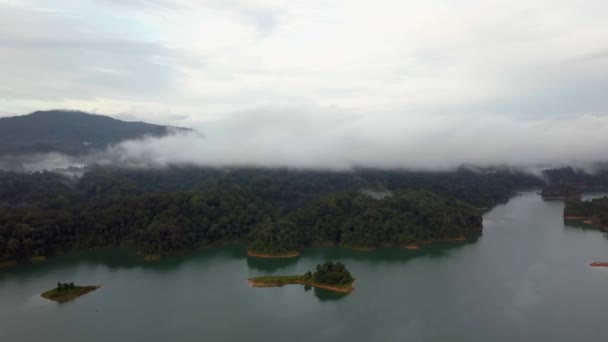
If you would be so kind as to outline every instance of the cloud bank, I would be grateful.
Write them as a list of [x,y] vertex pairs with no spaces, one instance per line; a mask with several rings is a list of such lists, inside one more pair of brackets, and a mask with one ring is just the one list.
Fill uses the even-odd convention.
[[178,134],[160,138],[127,141],[112,147],[93,159],[102,163],[110,162],[142,167],[181,164],[208,166],[266,166],[277,167],[347,169],[358,167],[423,169],[450,169],[467,163],[480,166],[507,165],[525,168],[542,165],[583,165],[607,159],[605,148],[608,144],[608,117],[590,115],[573,118],[545,119],[523,121],[503,116],[420,116],[413,121],[409,115],[387,114],[365,115],[354,117],[350,114],[326,115],[319,109],[284,115],[282,110],[266,108],[257,112],[242,113],[208,126],[208,134]]
[[257,165],[346,168],[354,166],[441,168],[464,163],[487,164],[575,163],[606,158],[601,147],[605,146],[608,78],[608,1],[549,0],[523,1],[504,0],[422,1],[405,0],[351,1],[311,0],[164,0],[142,1],[90,0],[0,0],[0,73],[5,81],[0,84],[0,115],[15,115],[46,108],[65,108],[108,114],[118,118],[197,128],[207,137],[177,136],[141,142],[126,142],[97,157],[133,163],[189,163],[209,165]]

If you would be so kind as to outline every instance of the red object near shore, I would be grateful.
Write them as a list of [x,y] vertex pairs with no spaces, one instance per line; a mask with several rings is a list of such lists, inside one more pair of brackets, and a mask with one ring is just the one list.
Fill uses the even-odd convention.
[[590,264],[590,266],[595,267],[608,267],[608,262],[594,262]]

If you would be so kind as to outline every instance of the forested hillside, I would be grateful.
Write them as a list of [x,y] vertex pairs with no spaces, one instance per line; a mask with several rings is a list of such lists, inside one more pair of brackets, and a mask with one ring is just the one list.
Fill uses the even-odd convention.
[[[251,249],[258,252],[279,253],[321,243],[327,243],[358,247],[397,246],[465,236],[481,227],[481,207],[490,207],[508,199],[518,188],[537,185],[539,181],[530,176],[505,172],[480,173],[464,170],[436,173],[358,170],[352,172],[298,171],[283,169],[244,169],[177,167],[149,170],[91,167],[79,179],[48,172],[26,174],[0,171],[0,259],[26,259],[36,256],[48,256],[73,250],[124,245],[131,247],[146,255],[168,255],[228,241],[247,241]],[[391,195],[375,199],[365,193],[378,190]]]
[[[71,155],[79,155],[126,140],[140,138],[147,135],[160,137],[169,134],[170,127],[150,124],[142,122],[128,122],[119,120],[106,116],[89,114],[84,112],[74,111],[51,110],[53,111],[39,111],[26,115],[0,118],[0,155],[7,155],[56,152]],[[181,130],[189,130],[182,128],[177,128]]]

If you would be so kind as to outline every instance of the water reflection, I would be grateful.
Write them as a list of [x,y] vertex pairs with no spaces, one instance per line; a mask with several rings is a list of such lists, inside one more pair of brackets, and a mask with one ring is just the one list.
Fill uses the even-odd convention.
[[343,293],[332,291],[317,288],[313,288],[314,290],[314,294],[319,300],[323,302],[328,301],[335,301],[343,299],[350,294],[348,293]]
[[382,248],[376,250],[366,251],[340,247],[323,247],[306,249],[302,254],[302,257],[313,257],[317,259],[328,260],[334,260],[338,259],[345,260],[364,260],[371,263],[398,262],[406,262],[419,257],[441,257],[447,255],[449,252],[463,248],[468,245],[476,243],[481,236],[481,232],[463,241],[443,242],[428,244],[417,250],[410,250],[396,247]]
[[[415,258],[427,256],[434,258],[442,257],[453,251],[476,242],[482,234],[461,241],[455,242],[435,243],[423,246],[420,250],[408,250],[401,248],[383,248],[371,251],[354,250],[349,248],[339,247],[326,247],[308,248],[303,251],[301,256],[293,258],[263,258],[247,257],[245,245],[232,245],[211,248],[201,251],[175,256],[164,257],[159,260],[151,261],[146,261],[131,250],[122,248],[71,253],[65,255],[54,257],[45,262],[19,264],[0,271],[0,279],[7,277],[22,277],[31,278],[54,272],[58,269],[71,269],[80,267],[105,266],[112,271],[135,269],[139,268],[157,272],[164,272],[176,269],[186,262],[211,263],[218,259],[246,260],[248,268],[265,272],[271,272],[296,265],[303,259],[311,258],[315,260],[363,260],[372,264],[388,262],[407,262]],[[568,222],[568,225],[575,225],[591,230],[595,227],[578,222]]]
[[476,243],[481,236],[481,232],[462,241],[446,242],[442,242],[426,245],[417,250],[409,250],[402,248],[383,248],[368,251],[364,250],[359,250],[343,247],[318,247],[305,249],[299,257],[289,258],[263,258],[247,257],[246,261],[249,268],[262,271],[271,272],[296,265],[302,259],[311,258],[317,260],[363,260],[370,263],[399,262],[406,262],[419,257],[425,257],[438,258],[446,256],[450,252],[462,248],[468,245]]
[[[45,262],[19,265],[0,271],[0,280],[10,277],[23,281],[53,273],[59,270],[66,270],[99,266],[106,266],[112,271],[139,269],[160,273],[172,271],[179,268],[185,263],[195,263],[199,265],[213,263],[220,259],[245,260],[248,268],[266,273],[270,273],[282,269],[293,267],[303,260],[314,260],[320,262],[325,260],[356,261],[362,260],[370,264],[379,264],[387,262],[396,262],[405,263],[416,258],[423,257],[440,258],[455,250],[462,248],[477,241],[481,235],[480,234],[463,241],[428,244],[417,250],[408,250],[400,248],[383,248],[371,251],[363,251],[340,247],[322,247],[305,249],[300,257],[292,258],[259,258],[247,257],[245,245],[232,245],[208,249],[201,251],[163,258],[155,261],[145,261],[133,251],[128,249],[113,249],[81,252],[55,257]],[[321,293],[316,296],[323,300],[335,298]],[[585,229],[596,229],[591,226],[582,224]]]
[[242,245],[231,245],[227,246],[210,248],[200,251],[173,256],[167,256],[157,260],[147,261],[132,250],[123,248],[117,248],[75,252],[50,258],[49,260],[42,262],[26,262],[0,270],[0,280],[5,277],[16,277],[31,278],[55,272],[59,269],[75,269],[80,267],[84,268],[98,266],[104,266],[113,271],[136,269],[143,269],[151,271],[165,272],[174,270],[187,262],[195,262],[199,264],[211,263],[219,258],[241,260],[246,257],[246,248]]
[[348,293],[343,293],[317,288],[307,284],[303,284],[302,286],[305,292],[309,292],[312,290],[315,297],[316,297],[321,301],[336,301],[344,298],[350,294]]
[[564,226],[568,229],[576,229],[582,231],[591,231],[602,232],[605,239],[608,239],[608,233],[603,229],[599,227],[592,224],[587,223],[582,220],[564,219]]
[[569,228],[577,228],[581,230],[600,230],[599,228],[591,224],[587,223],[585,223],[584,220],[565,219],[564,217],[564,226],[568,227]]
[[246,260],[248,267],[254,269],[265,271],[272,271],[292,266],[296,264],[301,257],[285,258],[265,258],[251,257],[247,257]]

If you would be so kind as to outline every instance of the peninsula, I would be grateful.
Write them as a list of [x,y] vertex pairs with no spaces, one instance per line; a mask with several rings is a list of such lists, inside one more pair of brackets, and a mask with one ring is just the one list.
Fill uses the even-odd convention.
[[43,298],[61,303],[67,302],[84,295],[88,293],[96,290],[102,286],[77,286],[72,283],[57,283],[57,287],[48,291],[42,293],[41,296]]
[[[474,173],[463,171],[444,173],[421,173],[402,171],[315,172],[268,169],[236,169],[224,170],[194,167],[173,167],[160,170],[136,170],[105,166],[93,166],[80,170],[82,177],[72,179],[62,174],[49,172],[27,174],[0,171],[0,263],[13,260],[19,262],[76,251],[125,245],[149,261],[233,242],[246,243],[250,257],[294,257],[307,248],[319,246],[353,247],[367,250],[385,247],[422,246],[431,241],[448,241],[476,235],[483,224],[481,207],[488,208],[508,198],[520,186],[528,185],[527,176],[507,173]],[[390,196],[374,197],[360,190],[369,188],[390,189]]]
[[566,202],[563,215],[565,220],[579,220],[597,227],[603,230],[608,230],[608,197],[604,196],[605,197],[593,199],[589,201],[575,200],[570,200]]
[[324,263],[317,265],[314,273],[309,271],[303,275],[287,276],[271,276],[250,278],[248,281],[253,287],[281,287],[290,284],[301,284],[337,292],[348,293],[354,291],[353,283],[355,279],[342,263],[339,262],[335,263],[328,261]]

